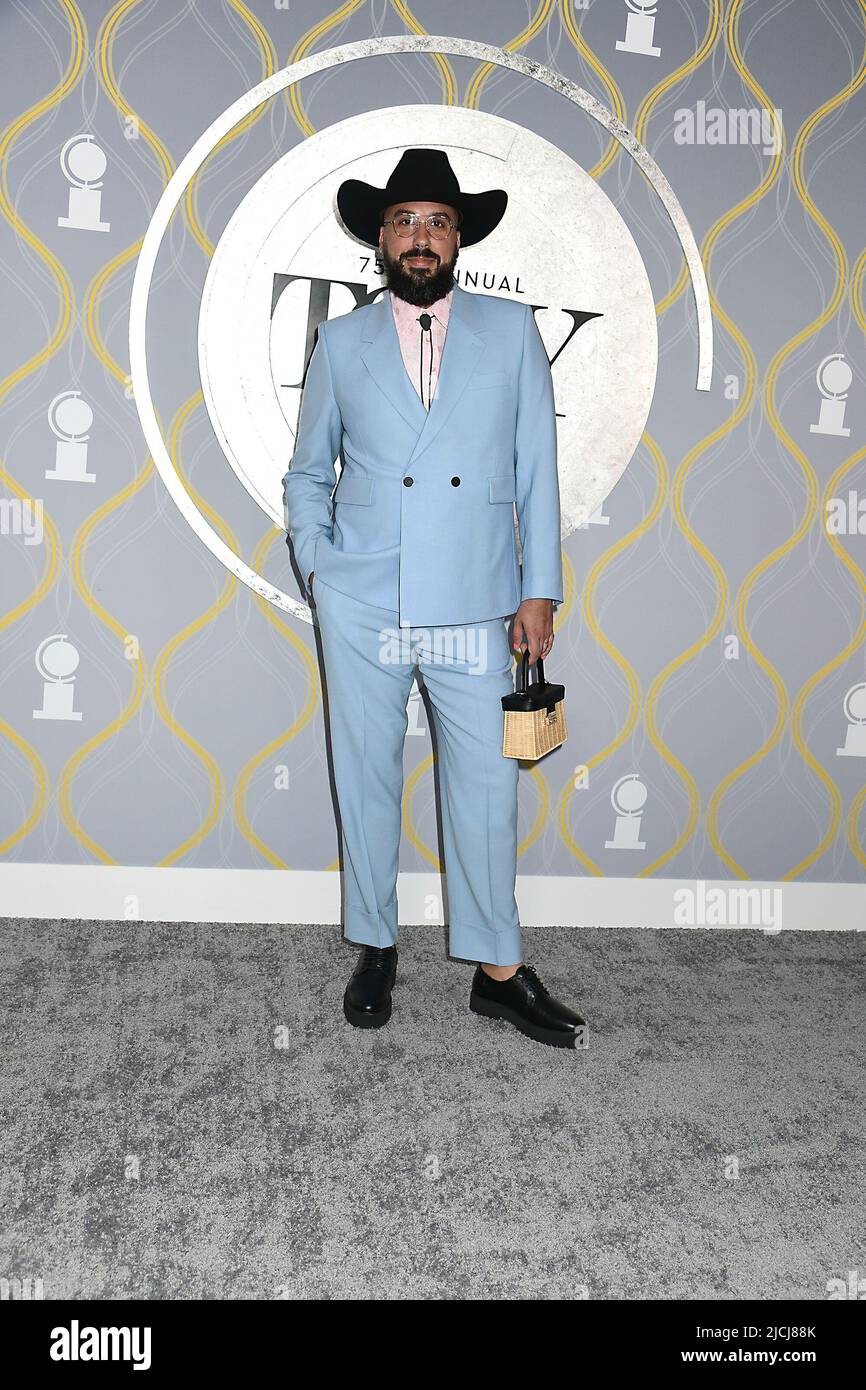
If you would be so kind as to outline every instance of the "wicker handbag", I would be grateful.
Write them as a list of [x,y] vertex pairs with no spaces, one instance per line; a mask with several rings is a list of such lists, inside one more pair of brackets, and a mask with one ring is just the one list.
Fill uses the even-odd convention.
[[536,661],[536,682],[528,684],[528,648],[523,653],[517,676],[516,693],[503,696],[501,702],[504,713],[503,741],[502,752],[504,756],[527,760],[538,759],[562,744],[567,737],[564,700],[565,686],[545,681],[542,658]]

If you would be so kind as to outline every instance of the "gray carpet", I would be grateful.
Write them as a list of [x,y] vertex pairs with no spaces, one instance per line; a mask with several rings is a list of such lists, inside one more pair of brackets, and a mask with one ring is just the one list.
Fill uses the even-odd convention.
[[[394,1016],[382,1031],[355,1031],[342,1019],[341,996],[356,953],[333,929],[6,921],[2,925],[3,1050],[0,1277],[43,1278],[45,1298],[555,1299],[826,1298],[827,1280],[866,1270],[863,1197],[863,934],[544,929],[526,932],[533,962],[552,991],[581,1008],[591,1025],[587,1052],[548,1049],[467,1011],[471,966],[446,959],[442,928],[404,928]],[[725,1176],[732,1155],[740,1176]]]

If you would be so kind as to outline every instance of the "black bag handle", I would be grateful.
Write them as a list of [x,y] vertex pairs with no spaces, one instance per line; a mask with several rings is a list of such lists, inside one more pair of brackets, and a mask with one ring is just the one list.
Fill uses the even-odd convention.
[[[516,689],[518,693],[525,693],[528,685],[529,650],[527,646],[522,655],[521,663],[518,669]],[[536,664],[536,683],[542,686],[545,682],[542,657],[538,656]]]

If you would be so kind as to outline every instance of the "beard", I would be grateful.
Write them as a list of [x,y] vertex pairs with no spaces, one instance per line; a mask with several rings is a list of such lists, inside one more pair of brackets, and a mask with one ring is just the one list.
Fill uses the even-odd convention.
[[[410,247],[394,259],[383,246],[380,253],[385,272],[387,288],[400,298],[413,305],[424,307],[431,305],[447,294],[454,284],[453,270],[460,250],[455,250],[453,258],[447,262],[442,262],[434,248],[428,246],[424,251],[417,253]],[[430,268],[416,267],[406,264],[416,254],[430,257]]]

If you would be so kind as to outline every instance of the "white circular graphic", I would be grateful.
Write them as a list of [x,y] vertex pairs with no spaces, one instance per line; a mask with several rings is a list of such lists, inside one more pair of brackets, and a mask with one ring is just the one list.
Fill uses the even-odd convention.
[[[713,361],[711,305],[699,250],[685,214],[663,172],[640,142],[597,98],[574,83],[531,59],[475,40],[428,34],[388,36],[362,40],[310,55],[268,77],[240,97],[212,121],[178,165],[161,196],[141,244],[130,300],[129,329],[130,370],[134,397],[146,441],[165,487],[192,529],[217,559],[263,599],[309,622],[312,618],[307,604],[294,599],[250,568],[227,544],[201,512],[174,467],[163,437],[150,389],[147,355],[147,314],[149,294],[162,241],[190,180],[230,132],[259,106],[306,77],[366,58],[413,53],[460,56],[511,70],[554,91],[599,123],[637,163],[664,205],[681,245],[690,275],[695,302],[698,349],[697,390],[709,390]],[[263,488],[256,486],[262,508],[272,513],[273,484],[265,480]],[[233,461],[252,488],[254,479],[246,474],[247,465],[239,458]],[[454,108],[426,107],[440,119]],[[590,477],[595,466],[591,458],[585,461]],[[573,509],[576,498],[567,496],[566,507]],[[628,374],[628,363],[622,362],[620,372]],[[285,471],[280,459],[280,476]]]
[[382,186],[406,145],[445,148],[461,184],[471,191],[500,186],[509,193],[506,214],[493,234],[459,254],[455,277],[468,292],[492,293],[531,304],[551,362],[558,426],[558,455],[563,539],[588,520],[622,476],[640,440],[652,402],[658,358],[657,321],[652,292],[640,254],[622,217],[598,184],[552,143],[505,119],[468,109],[409,106],[365,113],[320,131],[278,160],[246,195],[220,238],[206,280],[199,321],[200,375],[206,406],[223,450],[244,487],[278,526],[283,524],[282,478],[294,448],[303,376],[319,320],[350,312],[384,292],[371,249],[355,241],[339,222],[334,203],[339,183],[353,176]]

